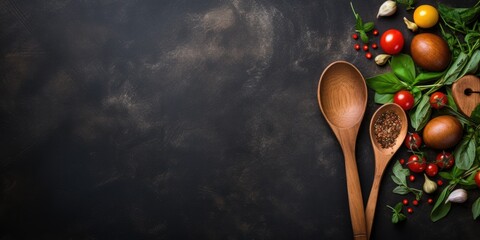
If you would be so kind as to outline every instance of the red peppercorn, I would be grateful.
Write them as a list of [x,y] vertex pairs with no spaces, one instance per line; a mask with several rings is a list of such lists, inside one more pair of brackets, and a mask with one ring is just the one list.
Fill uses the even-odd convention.
[[440,178],[438,181],[437,179],[437,184],[438,186],[442,186],[443,184],[443,182]]
[[399,162],[402,166],[405,162],[405,161],[403,158],[399,160]]
[[355,50],[359,51],[361,47],[360,48],[360,44],[355,44],[354,47]]
[[408,199],[403,199],[402,202],[402,204],[406,206],[406,204],[407,206],[409,202]]
[[429,203],[427,204],[433,204],[433,199],[432,198],[428,198],[427,202]]
[[367,59],[371,59],[372,58],[372,54],[369,52],[368,51],[365,55]]
[[380,32],[376,29],[373,30],[373,35],[377,36],[379,33]]
[[412,203],[414,206],[418,206],[419,202],[419,201],[415,199],[415,200],[412,201]]
[[352,34],[352,38],[356,40],[359,38],[358,34]]
[[407,211],[410,215],[411,214],[413,213],[413,208],[409,207],[408,206]]
[[369,49],[369,48],[368,44],[364,44],[366,45],[363,45],[363,49],[364,51],[368,51]]
[[374,49],[377,49],[378,47],[379,46],[375,43],[372,43],[371,47]]
[[414,175],[410,175],[409,177],[409,181],[412,182],[416,181],[415,180],[415,176]]

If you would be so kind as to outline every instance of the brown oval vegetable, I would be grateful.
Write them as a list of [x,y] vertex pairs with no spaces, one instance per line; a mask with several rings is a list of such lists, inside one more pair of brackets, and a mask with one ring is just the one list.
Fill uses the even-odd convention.
[[412,38],[410,50],[412,57],[415,63],[422,68],[429,71],[436,71],[434,72],[442,71],[446,69],[450,63],[451,59],[451,53],[448,45],[445,40],[439,36],[435,34],[429,33],[421,33]]
[[463,128],[459,120],[452,116],[446,115],[442,115],[444,116],[439,116],[432,119],[427,123],[423,131],[423,139],[425,144],[429,147],[436,149],[447,149],[452,147],[456,145],[461,139],[463,135]]

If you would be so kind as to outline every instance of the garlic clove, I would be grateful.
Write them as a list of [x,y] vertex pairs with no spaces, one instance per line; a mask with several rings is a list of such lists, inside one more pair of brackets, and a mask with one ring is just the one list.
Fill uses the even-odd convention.
[[467,193],[468,192],[464,189],[457,189],[450,193],[450,194],[445,202],[446,203],[450,202],[457,203],[462,203],[466,201],[468,196]]
[[388,0],[381,5],[378,12],[377,17],[378,18],[381,16],[390,16],[394,14],[396,12],[397,8],[396,1]]
[[433,181],[428,178],[426,174],[424,174],[425,181],[423,185],[423,189],[426,193],[430,194],[436,191],[437,189],[437,184]]
[[380,54],[375,57],[375,63],[380,66],[385,65],[391,57],[391,55],[387,54]]
[[418,29],[418,27],[416,23],[409,21],[405,16],[403,19],[405,24],[409,30],[410,29],[412,32],[416,32]]

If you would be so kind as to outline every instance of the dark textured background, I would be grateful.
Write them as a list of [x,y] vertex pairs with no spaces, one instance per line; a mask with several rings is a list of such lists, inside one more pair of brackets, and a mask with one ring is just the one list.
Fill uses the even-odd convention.
[[[316,94],[318,79],[324,68],[333,60],[346,60],[355,64],[366,77],[386,71],[353,50],[354,19],[348,1],[222,0],[167,0],[82,1],[32,0],[28,1],[0,0],[0,238],[1,239],[351,239],[352,235],[346,192],[343,158],[338,144],[318,108]],[[433,224],[429,219],[430,207],[424,201],[404,223],[397,225],[390,224],[391,211],[384,206],[398,203],[403,197],[390,193],[394,186],[389,178],[391,165],[380,189],[373,239],[477,239],[480,232],[478,221],[472,221],[470,206],[474,198],[454,208],[446,220]],[[370,118],[377,107],[371,93],[357,144],[357,157],[365,203],[373,178],[373,156],[367,129]],[[402,16],[412,16],[401,8],[394,17],[375,21],[381,31],[394,26],[402,30],[409,40],[412,35],[403,27]],[[364,20],[373,20],[382,1],[353,2]],[[476,1],[451,1],[457,5],[472,6]],[[403,148],[394,159],[409,155]]]

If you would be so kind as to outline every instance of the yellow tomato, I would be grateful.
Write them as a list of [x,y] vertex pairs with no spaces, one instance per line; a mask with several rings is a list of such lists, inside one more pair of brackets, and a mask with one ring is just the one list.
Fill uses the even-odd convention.
[[438,12],[436,8],[430,5],[421,5],[416,8],[413,15],[414,22],[420,27],[423,28],[428,28],[432,27],[438,22],[439,16]]

